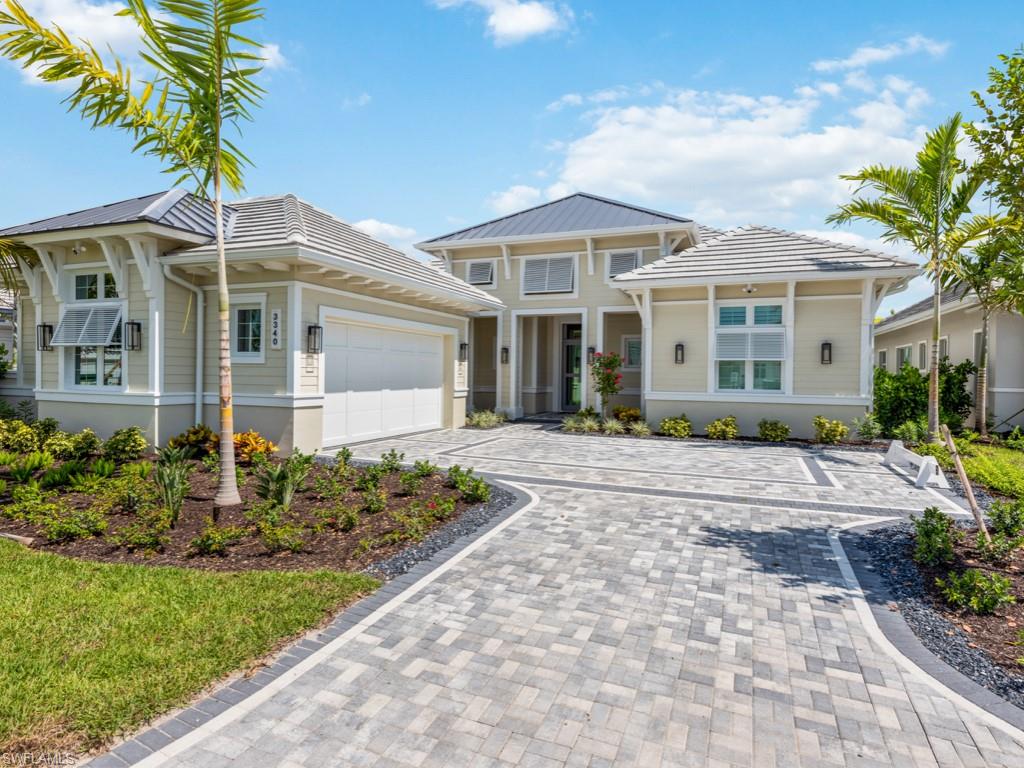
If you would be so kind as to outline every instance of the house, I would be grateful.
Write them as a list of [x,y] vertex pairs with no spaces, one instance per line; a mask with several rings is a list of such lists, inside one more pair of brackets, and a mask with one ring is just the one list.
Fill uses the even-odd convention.
[[[366,439],[463,424],[467,399],[465,349],[470,313],[503,309],[501,301],[483,290],[399,252],[292,194],[241,200],[225,208],[235,430],[256,429],[282,446],[311,450]],[[10,401],[34,397],[40,416],[57,418],[66,430],[91,427],[104,436],[125,425],[140,425],[157,445],[197,422],[218,423],[218,308],[212,208],[181,190],[172,190],[0,230],[0,237],[26,246],[18,267],[23,282],[19,309],[21,358],[16,375],[0,382],[0,394]]]
[[[1024,317],[1017,313],[997,312],[989,319],[988,362],[988,409],[995,430],[1003,431],[1024,423]],[[875,351],[877,366],[890,371],[897,371],[907,362],[925,374],[929,370],[932,332],[933,297],[928,297],[888,316],[875,325]],[[941,324],[940,357],[946,357],[955,364],[967,359],[977,364],[980,356],[982,315],[977,297],[963,285],[944,291],[941,300]]]
[[751,226],[724,232],[702,227],[690,219],[581,193],[418,243],[417,247],[435,257],[451,274],[499,299],[504,307],[474,311],[470,325],[469,408],[496,408],[512,416],[565,412],[595,404],[586,362],[597,352],[617,352],[623,356],[623,391],[611,403],[640,406],[651,423],[685,412],[699,430],[712,419],[735,414],[743,434],[757,434],[757,422],[764,417],[784,420],[798,437],[812,435],[811,420],[817,413],[848,422],[871,407],[873,317],[882,299],[919,273],[918,266],[888,255],[768,227]]

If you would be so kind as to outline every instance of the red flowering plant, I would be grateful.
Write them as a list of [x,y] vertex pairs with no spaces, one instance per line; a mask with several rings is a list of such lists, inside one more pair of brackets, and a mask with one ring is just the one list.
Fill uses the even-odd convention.
[[599,395],[603,411],[607,408],[612,396],[622,391],[622,375],[620,371],[622,364],[622,358],[618,354],[613,352],[607,353],[595,352],[590,367],[591,380],[594,391]]

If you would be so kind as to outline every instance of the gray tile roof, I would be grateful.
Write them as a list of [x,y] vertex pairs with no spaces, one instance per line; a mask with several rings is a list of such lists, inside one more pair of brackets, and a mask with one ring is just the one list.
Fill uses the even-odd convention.
[[725,231],[702,224],[698,224],[697,228],[702,242],[719,237],[725,234]]
[[[926,315],[931,312],[934,300],[931,295],[890,315],[875,325],[876,332],[885,330],[889,327],[902,321],[920,314]],[[970,290],[968,286],[961,284],[943,291],[941,299],[941,306],[944,310],[951,305],[966,301],[973,304],[973,296],[968,296]]]
[[732,230],[679,253],[668,256],[615,278],[615,283],[623,287],[653,280],[677,280],[698,281],[717,278],[755,279],[764,275],[781,275],[814,272],[852,272],[883,269],[917,270],[917,265],[885,254],[769,227],[748,226]]
[[[86,209],[0,230],[0,237],[6,237],[138,222],[148,222],[207,237],[215,237],[214,218],[210,204],[201,202],[190,193],[179,189],[167,191]],[[231,211],[226,206],[225,219],[230,221]]]
[[691,223],[690,219],[663,213],[586,193],[578,193],[419,243],[418,247],[428,248],[434,244],[456,241],[460,243],[506,237],[511,238],[538,235],[554,235],[601,230]]
[[[291,194],[253,198],[232,202],[234,216],[226,248],[227,252],[287,246],[300,246],[324,255],[337,257],[400,277],[417,281],[425,286],[455,294],[462,298],[492,306],[501,306],[501,302],[489,294],[434,266],[415,259],[373,238],[331,214]],[[181,250],[177,253],[214,255],[216,246],[212,243]]]

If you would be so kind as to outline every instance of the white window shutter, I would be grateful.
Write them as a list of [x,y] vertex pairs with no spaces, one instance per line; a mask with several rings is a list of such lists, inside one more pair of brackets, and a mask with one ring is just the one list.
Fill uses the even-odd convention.
[[752,333],[750,345],[750,358],[754,360],[769,361],[784,360],[786,346],[785,341],[786,337],[784,330],[770,332]]
[[716,360],[746,360],[749,347],[748,342],[750,334],[746,332],[724,331],[718,331],[716,338]]
[[547,286],[547,259],[531,259],[525,260],[523,265],[524,273],[523,286],[525,294],[546,292]]
[[556,257],[548,260],[548,271],[547,290],[550,292],[571,292],[573,289],[573,276],[574,257]]
[[90,307],[69,306],[64,313],[58,324],[51,343],[56,346],[62,346],[77,345],[80,336],[87,323],[92,311]]
[[51,343],[55,346],[108,346],[121,322],[121,306],[68,306],[58,325]]
[[627,252],[609,253],[609,278],[632,271],[637,268],[637,253],[632,251]]
[[490,285],[493,281],[493,262],[473,262],[469,264],[468,275],[468,282],[473,285]]
[[523,289],[525,294],[542,293],[563,293],[572,292],[574,285],[574,256],[528,259],[524,261]]

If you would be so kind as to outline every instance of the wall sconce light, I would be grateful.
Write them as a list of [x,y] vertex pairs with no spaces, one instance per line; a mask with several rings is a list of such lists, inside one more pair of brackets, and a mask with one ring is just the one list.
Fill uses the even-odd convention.
[[53,326],[50,324],[39,324],[36,329],[37,331],[37,350],[42,351],[52,351],[51,345],[53,334]]
[[506,365],[509,363],[509,347],[502,346],[500,353],[500,358],[501,364]]
[[461,342],[459,346],[459,358],[458,358],[460,362],[466,362],[468,359],[469,344],[466,342]]
[[675,346],[675,364],[680,364],[680,365],[685,363],[685,345],[682,343],[677,343]]
[[129,351],[140,351],[142,347],[142,325],[140,321],[126,321],[123,325],[124,348]]
[[596,351],[595,347],[592,346],[587,348],[587,361],[588,365],[593,364],[595,356]]
[[315,324],[307,327],[307,352],[310,354],[318,354],[322,352],[323,334],[323,327]]
[[827,365],[832,364],[832,342],[826,341],[821,343],[821,356],[820,360],[822,365]]

